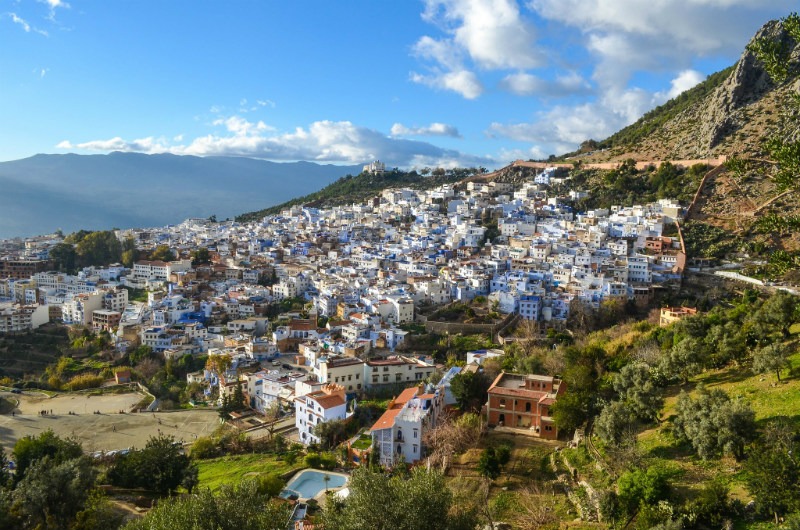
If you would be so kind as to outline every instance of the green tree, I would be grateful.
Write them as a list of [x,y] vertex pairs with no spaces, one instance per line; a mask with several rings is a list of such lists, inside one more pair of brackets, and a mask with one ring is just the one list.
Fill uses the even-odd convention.
[[242,383],[241,380],[237,380],[237,383],[232,396],[232,410],[235,411],[240,410],[246,406]]
[[131,236],[127,236],[122,242],[122,248],[121,261],[123,265],[128,268],[132,268],[134,263],[138,260],[139,254],[136,244],[136,240]]
[[672,378],[676,378],[683,382],[687,382],[690,377],[700,372],[704,364],[705,354],[703,344],[697,339],[693,337],[686,337],[671,348],[667,355],[664,356],[660,364],[660,371]]
[[150,437],[143,450],[135,450],[117,459],[108,472],[108,476],[112,484],[124,487],[139,487],[165,494],[173,491],[185,483],[189,485],[193,484],[192,476],[196,477],[196,467],[182,449],[172,436],[160,435],[156,437]]
[[614,376],[613,387],[627,407],[632,412],[642,421],[653,421],[657,419],[663,403],[662,391],[653,383],[649,366],[643,363],[632,363],[625,366]]
[[604,407],[594,424],[595,431],[602,440],[606,443],[613,446],[619,446],[626,439],[626,435],[635,431],[635,427],[637,422],[637,416],[624,402],[618,401],[613,401]]
[[107,497],[98,490],[92,490],[86,500],[84,509],[78,512],[75,516],[75,520],[70,526],[70,530],[111,530],[119,528],[124,523],[125,515],[116,510]]
[[0,490],[2,490],[5,486],[9,484],[11,476],[8,470],[8,459],[1,445],[0,448]]
[[49,252],[49,258],[52,262],[55,269],[61,272],[66,272],[70,273],[75,271],[76,261],[76,251],[74,245],[67,243],[57,243]]
[[168,245],[158,245],[151,254],[150,257],[151,260],[158,261],[170,262],[175,260],[175,255],[169,247]]
[[49,457],[51,465],[57,465],[63,462],[80,457],[83,453],[81,445],[75,441],[58,437],[52,430],[49,429],[37,436],[27,435],[16,442],[12,454],[16,465],[15,480],[18,482],[23,479],[28,469],[38,460]]
[[753,355],[753,372],[760,373],[775,372],[778,382],[781,382],[780,374],[781,370],[792,367],[788,358],[791,350],[786,346],[778,341],[757,350]]
[[191,447],[190,456],[195,459],[203,459],[212,458],[219,455],[219,448],[212,438],[208,436],[199,436],[194,442]]
[[76,514],[83,509],[94,484],[95,472],[86,456],[59,462],[51,456],[45,456],[32,464],[13,492],[14,507],[23,517],[26,528],[56,530],[67,529]]
[[709,390],[701,385],[698,389],[698,398],[694,399],[684,392],[679,395],[676,408],[677,412],[674,422],[674,432],[677,438],[690,444],[701,459],[709,459],[723,452],[731,454],[738,459],[744,455],[744,446],[753,438],[756,431],[755,414],[748,404],[741,400],[731,400],[724,391],[717,389]]
[[319,439],[323,449],[328,450],[333,449],[347,437],[347,424],[342,420],[329,420],[315,425],[313,429],[313,434]]
[[451,382],[451,390],[460,408],[464,411],[478,411],[486,401],[488,396],[487,392],[491,383],[483,373],[477,372],[461,372],[454,377]]
[[99,231],[89,233],[76,244],[77,262],[80,267],[101,265],[103,266],[121,261],[122,249],[122,245],[113,231]]
[[757,444],[749,456],[746,466],[747,472],[746,478],[748,489],[756,503],[756,510],[763,515],[773,515],[777,525],[779,516],[793,511],[800,510],[800,490],[796,487],[800,480],[800,463],[797,452],[797,444],[792,441],[788,444],[776,443]]
[[792,294],[783,291],[779,291],[767,298],[758,310],[753,313],[750,319],[765,338],[773,334],[778,334],[785,340],[790,336],[789,329],[794,322],[797,321],[800,310],[800,299]]
[[491,446],[484,449],[480,455],[477,467],[478,472],[484,477],[490,480],[494,480],[501,474],[501,467],[499,459],[497,457],[494,447]]
[[163,500],[143,518],[129,523],[123,529],[128,530],[284,530],[290,517],[290,505],[272,501],[268,495],[260,491],[256,481],[245,481],[236,486],[224,485],[215,493],[205,489],[194,495],[173,498]]
[[209,250],[205,247],[201,247],[191,252],[192,264],[193,266],[201,264],[209,263],[211,259]]
[[453,502],[453,496],[440,472],[415,468],[408,479],[397,476],[392,477],[360,467],[352,475],[349,488],[350,494],[345,503],[329,502],[322,516],[322,521],[326,530],[474,530],[477,524],[477,518],[474,511],[466,510]]
[[661,500],[666,499],[669,493],[669,473],[661,467],[652,466],[645,470],[639,469],[626,472],[619,479],[617,484],[618,494],[618,500],[621,508],[629,515],[633,515],[644,506],[653,506]]
[[138,251],[134,250],[124,250],[121,255],[121,262],[124,267],[129,268],[133,268],[134,264],[138,259]]

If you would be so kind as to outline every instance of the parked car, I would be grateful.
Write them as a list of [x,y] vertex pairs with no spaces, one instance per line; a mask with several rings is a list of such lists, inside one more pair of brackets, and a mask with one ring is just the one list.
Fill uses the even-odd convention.
[[22,394],[22,391],[23,390],[14,388],[14,389],[11,390],[11,393],[18,394]]

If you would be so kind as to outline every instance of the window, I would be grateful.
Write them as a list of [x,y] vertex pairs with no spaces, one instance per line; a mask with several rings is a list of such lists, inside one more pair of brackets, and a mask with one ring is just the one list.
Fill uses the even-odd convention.
[[372,369],[373,372],[377,372],[378,371],[378,367],[376,366],[375,365]]
[[389,376],[388,374],[384,374],[383,377],[383,382],[388,382],[389,380]]
[[378,383],[378,376],[376,375],[375,374],[372,378],[372,382],[374,383]]
[[418,372],[416,373],[415,374],[415,379],[417,380],[421,380],[422,378],[422,373]]
[[387,366],[386,365],[383,369],[384,372],[388,372],[389,371],[389,367]]
[[525,410],[526,412],[530,412],[531,410],[531,404],[530,402],[526,402],[525,406]]
[[413,436],[415,439],[418,438],[418,429],[413,429]]
[[360,377],[360,374],[356,374],[356,379],[357,381]]
[[403,374],[397,373],[396,376],[396,381],[401,381],[402,375]]
[[348,381],[351,381],[352,379],[352,375],[348,375]]
[[499,401],[499,407],[501,408],[505,408],[506,404],[506,402],[505,398],[501,398]]
[[358,389],[360,390],[362,386],[360,383],[358,384],[357,385],[357,389]]
[[415,443],[413,446],[413,453],[417,454],[417,446]]

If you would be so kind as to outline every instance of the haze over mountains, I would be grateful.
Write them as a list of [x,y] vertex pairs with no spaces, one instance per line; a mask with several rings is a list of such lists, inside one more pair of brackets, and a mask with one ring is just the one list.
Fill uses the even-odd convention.
[[323,187],[345,174],[361,172],[361,166],[320,165],[308,162],[280,163],[240,157],[200,157],[163,154],[151,155],[113,152],[107,155],[41,154],[29,158],[0,163],[0,238],[5,238],[50,233],[59,228],[67,233],[80,229],[99,229],[159,226],[179,222],[189,217],[207,217],[215,214],[220,219],[279,203]]

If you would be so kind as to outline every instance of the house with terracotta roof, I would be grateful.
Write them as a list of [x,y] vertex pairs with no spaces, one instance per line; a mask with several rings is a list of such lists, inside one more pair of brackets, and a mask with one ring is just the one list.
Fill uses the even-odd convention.
[[435,390],[431,385],[420,385],[406,389],[396,398],[391,401],[386,411],[370,429],[373,450],[378,451],[381,465],[391,467],[401,459],[407,463],[413,463],[424,457],[423,433],[435,426],[445,405],[445,388],[439,385]]
[[566,391],[566,384],[556,377],[530,374],[517,374],[502,372],[494,381],[488,391],[488,400],[486,405],[487,421],[490,427],[501,426],[530,431],[537,436],[548,439],[556,439],[559,434],[550,412],[558,397]]
[[319,443],[320,439],[313,434],[314,427],[318,424],[333,420],[343,420],[347,418],[346,405],[346,397],[344,387],[336,384],[327,384],[316,390],[295,398],[295,419],[300,441],[305,445],[313,443]]

